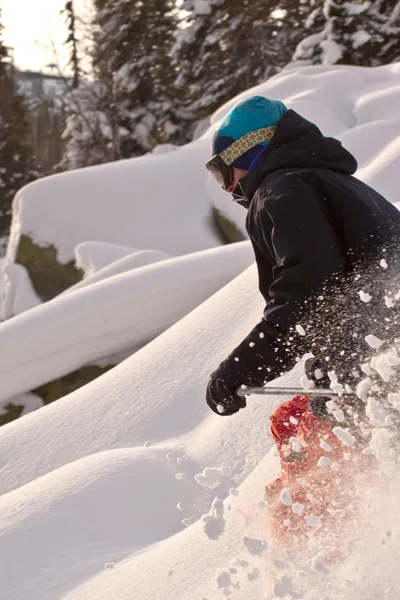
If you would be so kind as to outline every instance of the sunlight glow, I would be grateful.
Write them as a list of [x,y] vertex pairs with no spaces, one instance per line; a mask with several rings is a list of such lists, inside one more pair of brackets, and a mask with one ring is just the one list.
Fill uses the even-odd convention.
[[[15,65],[23,70],[36,70],[49,71],[46,66],[55,62],[55,54],[52,46],[54,45],[62,67],[66,64],[66,50],[63,43],[68,34],[64,19],[60,12],[64,8],[66,0],[22,0],[2,0],[2,9],[3,39],[6,45],[13,49],[12,53]],[[77,11],[84,5],[84,0],[74,0]]]

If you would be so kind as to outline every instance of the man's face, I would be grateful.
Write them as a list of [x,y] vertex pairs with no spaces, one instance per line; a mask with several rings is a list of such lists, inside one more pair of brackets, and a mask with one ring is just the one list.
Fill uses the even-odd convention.
[[236,188],[240,180],[247,176],[248,171],[247,170],[239,169],[235,167],[233,167],[234,180],[233,181],[227,189],[226,187],[226,191],[231,194]]

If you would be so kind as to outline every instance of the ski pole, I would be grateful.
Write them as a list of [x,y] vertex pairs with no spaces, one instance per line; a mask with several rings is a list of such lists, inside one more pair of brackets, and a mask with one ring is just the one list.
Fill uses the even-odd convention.
[[316,388],[312,389],[304,389],[284,387],[248,387],[244,388],[240,387],[237,391],[238,396],[243,396],[255,394],[260,395],[298,395],[310,397],[317,396],[325,396],[341,398],[354,398],[357,394],[345,392],[341,393],[335,392],[329,389]]

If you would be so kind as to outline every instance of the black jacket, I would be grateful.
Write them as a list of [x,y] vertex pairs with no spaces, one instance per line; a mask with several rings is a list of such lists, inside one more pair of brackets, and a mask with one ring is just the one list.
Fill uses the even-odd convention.
[[[234,195],[248,210],[246,226],[254,250],[259,276],[259,289],[266,302],[263,319],[219,367],[217,376],[238,384],[259,385],[276,377],[293,365],[307,350],[325,357],[331,369],[338,368],[339,341],[347,350],[341,363],[346,363],[355,346],[355,328],[366,325],[365,304],[360,298],[353,285],[352,294],[347,289],[356,276],[361,279],[358,289],[366,292],[372,274],[361,276],[373,264],[373,281],[384,270],[379,263],[390,249],[398,246],[400,227],[400,211],[374,190],[351,175],[357,170],[357,161],[336,139],[324,137],[317,127],[290,109],[279,121],[275,135],[246,178],[241,181]],[[344,334],[352,336],[353,344],[344,339]],[[304,327],[306,335],[298,328],[299,323]],[[333,307],[332,298],[335,294],[337,299]],[[336,338],[332,333],[336,326]]]

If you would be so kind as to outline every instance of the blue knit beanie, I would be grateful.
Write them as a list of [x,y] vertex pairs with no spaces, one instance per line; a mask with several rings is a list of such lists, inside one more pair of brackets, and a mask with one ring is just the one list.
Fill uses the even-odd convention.
[[[251,131],[270,126],[275,126],[288,109],[282,102],[268,99],[261,96],[253,96],[236,104],[228,113],[224,118],[216,131],[215,131],[212,143],[212,155],[219,154],[235,141]],[[245,153],[233,162],[233,166],[241,169],[248,170],[252,162],[262,149],[271,142],[267,141],[252,148]]]

